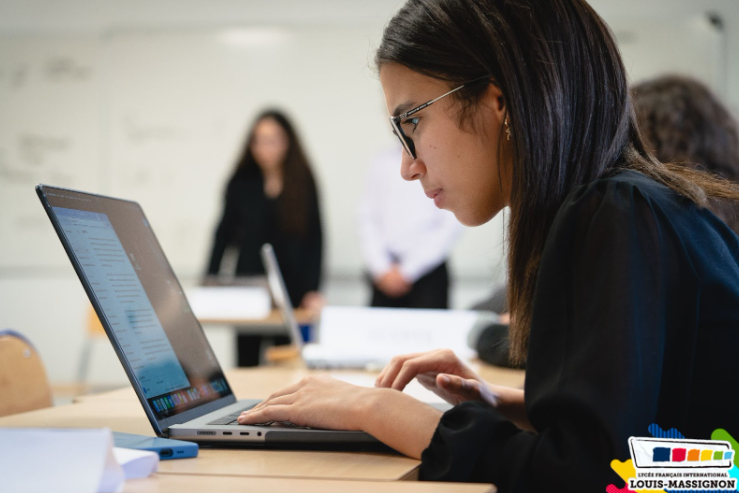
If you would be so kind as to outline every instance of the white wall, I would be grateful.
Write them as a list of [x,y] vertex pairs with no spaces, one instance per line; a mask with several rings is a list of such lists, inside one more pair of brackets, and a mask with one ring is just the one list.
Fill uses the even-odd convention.
[[[184,283],[194,283],[202,268],[219,207],[219,194],[252,112],[265,103],[282,102],[295,116],[315,165],[324,196],[330,270],[326,296],[332,304],[360,304],[366,300],[352,221],[366,161],[392,140],[385,126],[381,93],[368,64],[385,22],[402,2],[387,0],[182,1],[0,0],[0,101],[5,96],[0,121],[0,326],[23,330],[39,347],[54,382],[72,381],[84,337],[86,299],[29,185],[40,180],[121,195],[141,201]],[[717,90],[733,108],[739,108],[739,9],[735,0],[667,0],[648,2],[632,0],[593,0],[594,7],[610,22],[620,41],[634,81],[666,69],[700,76]],[[233,97],[239,86],[251,76],[248,66],[226,70],[224,63],[245,56],[216,47],[213,40],[225,30],[243,27],[284,31],[301,42],[302,56],[314,51],[317,60],[304,60],[304,70],[274,88],[259,84]],[[467,231],[451,259],[457,276],[452,298],[455,307],[464,307],[486,294],[502,274],[502,218],[483,227]],[[8,93],[17,59],[41,70],[54,55],[53,48],[77,55],[78,66],[95,69],[84,82],[89,90],[28,88],[21,98]],[[94,347],[93,381],[126,381],[106,341]],[[45,123],[43,138],[25,139],[26,147],[43,153],[39,164],[20,163],[16,133],[25,120]],[[230,334],[212,329],[213,346],[226,366],[231,362]],[[296,50],[273,59],[272,69],[284,75]],[[719,14],[725,23],[721,34],[705,22],[707,11]],[[189,56],[205,65],[185,80]],[[145,93],[155,83],[164,84],[177,94]],[[341,134],[348,148],[337,145],[332,133],[338,115]],[[171,210],[179,207],[193,218],[189,224]],[[252,64],[270,69],[266,60],[252,60]],[[180,100],[186,100],[188,112],[177,109]],[[352,141],[351,130],[364,137]],[[51,55],[33,60],[46,49]],[[198,190],[197,204],[192,198],[192,190]],[[290,97],[279,100],[279,90]]]

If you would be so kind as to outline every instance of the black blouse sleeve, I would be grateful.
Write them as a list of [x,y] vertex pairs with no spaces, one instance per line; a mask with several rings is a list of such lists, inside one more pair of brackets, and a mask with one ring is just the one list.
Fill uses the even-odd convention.
[[[422,459],[421,478],[430,480],[495,482],[501,492],[581,491],[588,492],[604,491],[610,483],[623,484],[610,468],[610,461],[628,459],[628,436],[648,436],[647,426],[661,419],[658,412],[661,391],[661,374],[668,354],[680,357],[684,347],[665,348],[673,344],[665,333],[697,319],[698,281],[668,214],[630,182],[601,179],[570,194],[556,216],[545,247],[536,283],[525,389],[527,414],[537,433],[521,431],[490,407],[479,403],[464,403],[445,413]],[[695,206],[683,204],[684,214]]]
[[306,292],[319,290],[322,272],[323,248],[323,237],[322,224],[317,194],[315,193],[309,216],[309,230],[305,245],[306,246],[305,257],[305,290]]
[[239,209],[238,198],[233,181],[227,186],[224,209],[221,219],[215,233],[213,244],[207,270],[207,275],[218,275],[222,259],[227,247],[233,240],[233,232],[238,225],[239,219],[238,213]]

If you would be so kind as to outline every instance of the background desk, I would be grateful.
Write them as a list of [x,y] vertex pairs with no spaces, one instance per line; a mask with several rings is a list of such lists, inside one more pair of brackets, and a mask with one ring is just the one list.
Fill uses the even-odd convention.
[[[265,355],[272,348],[277,344],[286,344],[285,338],[289,336],[289,331],[280,311],[273,309],[267,317],[262,319],[240,318],[214,318],[198,317],[199,322],[207,330],[226,329],[234,334],[233,339],[237,335],[252,336],[251,345],[255,348],[254,353],[246,357],[246,366],[251,367],[263,364],[268,360]],[[297,309],[293,312],[299,325],[312,325],[314,321],[313,316],[308,310]],[[233,359],[233,365],[238,365],[237,360]]]
[[[239,333],[256,334],[283,335],[287,335],[288,331],[281,313],[278,309],[273,309],[267,317],[259,319],[247,318],[214,318],[198,317],[198,321],[205,326],[237,326]],[[312,324],[314,321],[311,314],[308,310],[300,309],[295,309],[294,311],[297,322],[302,325],[307,324]]]

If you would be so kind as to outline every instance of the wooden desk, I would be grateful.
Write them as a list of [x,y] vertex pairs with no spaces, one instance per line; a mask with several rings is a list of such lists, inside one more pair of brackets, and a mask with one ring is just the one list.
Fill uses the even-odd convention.
[[[394,453],[362,452],[286,451],[255,449],[220,449],[202,448],[198,458],[164,461],[160,465],[160,474],[180,474],[246,476],[384,481],[416,478],[419,461]],[[86,399],[78,403],[0,418],[0,426],[35,427],[107,427],[117,431],[153,436],[153,432],[133,391],[129,388]],[[237,394],[243,397],[264,398],[276,389],[298,381],[307,371],[275,368],[261,368],[252,370],[240,370],[231,372],[229,380]]]
[[217,476],[199,476],[158,474],[142,480],[130,480],[126,482],[123,493],[160,493],[165,492],[188,493],[200,493],[206,491],[225,493],[345,493],[349,491],[353,493],[495,493],[493,485],[469,483],[394,482],[388,483],[336,480],[312,480],[261,478],[245,478]]
[[[198,458],[166,461],[161,461],[158,475],[144,480],[129,481],[124,491],[141,493],[171,491],[182,493],[207,490],[229,492],[276,491],[327,492],[351,490],[355,493],[378,491],[382,487],[382,493],[428,491],[472,493],[495,491],[490,485],[461,485],[405,482],[397,483],[392,481],[417,479],[419,461],[398,454],[373,452],[286,451],[255,449],[215,449],[202,447]],[[153,432],[132,389],[128,387],[107,393],[79,398],[77,403],[0,418],[0,427],[108,427],[117,431],[153,436]],[[237,395],[246,398],[264,398],[276,389],[300,380],[304,375],[317,372],[297,367],[266,367],[250,369],[239,369],[228,372],[227,377]],[[492,381],[514,386],[523,384],[523,372],[482,366],[477,370]],[[333,376],[356,383],[371,385],[376,374],[368,372],[346,371],[332,371]],[[431,400],[439,400],[421,388]],[[408,393],[420,392],[410,387]]]
[[[273,309],[267,317],[259,319],[245,318],[197,318],[202,325],[215,326],[231,326],[236,327],[239,333],[253,333],[275,335],[287,335],[287,328],[280,310]],[[302,309],[295,309],[294,312],[298,324],[311,324],[315,321],[310,311]]]
[[[416,479],[418,462],[406,457],[383,454],[360,453],[234,450],[201,449],[200,457],[196,460],[165,461],[160,469],[163,474],[214,474],[218,475],[356,479],[379,481],[398,479]],[[237,396],[241,398],[264,398],[277,389],[291,384],[310,374],[321,373],[323,371],[306,369],[300,360],[292,360],[289,364],[280,366],[230,370],[226,375]],[[122,413],[124,418],[116,417],[114,430],[153,435],[132,389],[128,387],[103,394],[79,397],[78,401],[90,404],[99,404],[105,408],[87,408],[83,419],[74,419],[74,426],[83,426],[86,419],[94,418],[100,412]],[[514,387],[522,387],[524,382],[524,371],[506,369],[475,362],[472,367],[488,381]],[[378,372],[348,371],[329,371],[331,375],[354,384],[372,386]],[[438,398],[415,382],[408,386],[407,392],[422,400],[438,402]],[[39,418],[39,423],[26,426],[51,426]],[[135,421],[130,419],[130,413],[138,413],[141,417]],[[0,426],[5,424],[0,419]]]
[[[290,478],[361,480],[370,481],[391,481],[405,479],[416,479],[416,471],[419,461],[392,453],[300,451],[286,451],[255,449],[223,449],[201,448],[198,458],[162,461],[158,470],[161,474],[213,475]],[[138,401],[122,400],[101,400],[51,408],[0,418],[0,427],[37,427],[86,428],[107,427],[117,431],[153,436],[152,430]]]

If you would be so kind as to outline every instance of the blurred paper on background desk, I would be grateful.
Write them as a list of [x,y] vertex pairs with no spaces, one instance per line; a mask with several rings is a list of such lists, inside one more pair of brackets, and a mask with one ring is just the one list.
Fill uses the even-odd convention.
[[477,353],[467,345],[467,335],[480,316],[482,312],[460,310],[372,308],[364,307],[325,307],[321,312],[317,344],[308,344],[303,349],[303,357],[309,367],[336,368],[361,368],[378,369],[385,365],[395,355],[441,349],[451,349],[461,358],[467,360],[474,358]]

